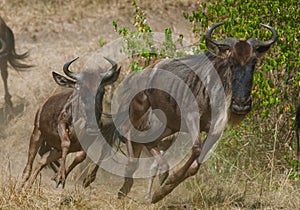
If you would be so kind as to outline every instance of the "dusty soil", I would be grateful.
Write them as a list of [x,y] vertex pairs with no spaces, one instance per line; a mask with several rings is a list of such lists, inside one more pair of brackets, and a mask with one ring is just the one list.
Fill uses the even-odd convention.
[[[108,43],[120,37],[114,30],[112,21],[116,20],[120,26],[132,26],[134,10],[130,1],[107,1],[103,0],[93,1],[86,0],[82,1],[44,1],[26,0],[20,1],[12,0],[8,1],[2,0],[0,6],[0,14],[13,31],[15,35],[17,52],[30,51],[30,56],[26,59],[26,63],[35,65],[27,72],[17,72],[10,67],[9,72],[9,88],[14,105],[24,107],[21,113],[6,125],[1,124],[0,138],[1,178],[1,183],[7,182],[7,177],[19,178],[26,162],[29,139],[33,128],[34,115],[39,106],[51,95],[62,90],[53,80],[51,75],[52,71],[62,72],[62,67],[65,62],[77,56],[81,57],[72,67],[73,71],[80,72],[89,57],[101,49],[99,42],[104,41]],[[190,28],[191,26],[182,16],[182,12],[192,10],[197,5],[188,0],[166,1],[157,0],[153,1],[142,1],[141,6],[144,10],[149,24],[155,32],[164,32],[165,28],[171,26],[173,32],[183,34],[186,39],[192,40],[193,36]],[[89,191],[88,200],[98,195],[101,201],[99,205],[114,209],[119,207],[109,207],[111,200],[115,198],[116,193],[122,182],[121,178],[114,177],[108,173],[103,172]],[[48,181],[53,172],[49,170],[44,170],[42,178],[42,185],[50,197],[60,197],[61,190],[54,188],[54,183]],[[146,191],[146,180],[137,180],[130,196],[143,202],[143,196]],[[80,170],[76,170],[68,179],[67,190],[74,190],[74,184],[80,185]],[[0,87],[0,107],[3,107],[4,97],[4,90]],[[125,208],[126,204],[121,204],[120,208]],[[96,204],[95,208],[101,208]],[[0,85],[4,85],[1,80]]]

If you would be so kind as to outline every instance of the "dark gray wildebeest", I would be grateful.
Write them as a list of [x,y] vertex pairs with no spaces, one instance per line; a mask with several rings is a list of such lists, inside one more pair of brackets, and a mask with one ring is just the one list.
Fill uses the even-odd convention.
[[[26,181],[29,179],[28,187],[31,187],[38,174],[43,167],[60,159],[60,163],[56,165],[58,169],[55,179],[57,188],[61,183],[64,188],[66,178],[73,168],[80,163],[86,158],[86,154],[78,138],[88,141],[92,141],[87,131],[88,129],[87,125],[91,125],[93,121],[96,123],[94,117],[85,112],[83,122],[86,126],[82,126],[82,135],[75,132],[74,124],[83,119],[74,119],[74,113],[80,109],[76,106],[78,102],[84,106],[84,110],[89,110],[96,93],[99,83],[101,89],[117,80],[121,69],[117,69],[117,64],[113,61],[107,58],[106,59],[112,66],[110,70],[102,70],[96,74],[93,72],[83,72],[78,74],[71,72],[68,68],[77,58],[66,63],[63,68],[66,75],[73,79],[71,80],[54,72],[53,76],[58,84],[73,88],[71,90],[67,90],[51,96],[47,100],[36,113],[34,124],[34,128],[31,136],[28,153],[28,159],[22,175],[22,179],[20,185],[20,189],[24,186]],[[73,161],[66,171],[65,165],[66,159],[66,154],[76,152],[75,157]],[[39,149],[42,156],[35,168],[33,174],[31,174],[33,162]],[[95,85],[96,81],[100,82]]]
[[300,105],[298,105],[296,110],[296,114],[295,127],[296,131],[297,145],[297,153],[298,161],[300,161],[300,136],[299,138],[300,134]]
[[[133,184],[133,175],[137,170],[140,162],[139,158],[143,147],[147,148],[157,161],[160,169],[161,186],[154,192],[151,202],[156,203],[165,197],[178,185],[187,178],[196,174],[200,166],[205,160],[220,138],[226,126],[236,124],[243,120],[250,111],[252,106],[251,93],[255,67],[260,57],[264,55],[276,41],[278,36],[276,31],[273,27],[263,24],[261,26],[271,31],[272,35],[271,40],[263,41],[253,38],[242,40],[232,37],[222,40],[216,40],[212,38],[213,31],[223,23],[218,23],[208,29],[205,36],[208,52],[203,55],[188,56],[183,58],[163,59],[153,64],[134,76],[130,77],[124,84],[128,84],[120,94],[120,105],[114,114],[116,126],[125,142],[129,158],[125,168],[124,181],[123,185],[118,193],[118,197],[127,196]],[[180,168],[169,176],[168,170],[168,161],[160,152],[158,147],[163,138],[177,132],[188,132],[193,140],[190,152],[190,156]],[[146,135],[135,135],[140,133],[144,134],[151,130],[153,115],[164,123],[163,131],[153,139]],[[102,96],[103,92],[99,91],[96,96],[95,104],[99,106],[102,102]],[[96,112],[96,118],[101,119],[101,105]],[[203,142],[201,138],[201,133],[206,131],[207,135]],[[126,111],[129,116],[124,118]],[[165,114],[156,114],[161,112]]]
[[8,63],[16,70],[20,70],[32,67],[31,65],[24,64],[19,61],[22,60],[28,57],[28,52],[26,52],[22,54],[17,54],[15,48],[15,42],[14,35],[12,31],[6,24],[2,18],[0,16],[0,64],[1,74],[4,85],[5,97],[4,95],[5,101],[5,108],[6,116],[4,117],[11,117],[13,114],[13,105],[11,100],[11,96],[8,90],[8,85],[7,81],[8,77]]

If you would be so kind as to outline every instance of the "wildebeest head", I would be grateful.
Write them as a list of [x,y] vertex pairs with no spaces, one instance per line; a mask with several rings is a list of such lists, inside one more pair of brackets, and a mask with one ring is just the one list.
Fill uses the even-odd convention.
[[80,73],[76,73],[69,70],[69,66],[76,60],[78,59],[78,57],[66,63],[63,68],[64,73],[71,79],[65,77],[54,72],[53,73],[53,78],[55,79],[56,83],[62,86],[66,87],[70,87],[74,89],[74,97],[78,97],[82,103],[84,107],[87,123],[89,125],[91,125],[91,127],[95,127],[97,123],[93,112],[90,110],[94,110],[94,100],[100,81],[104,85],[100,86],[104,89],[104,86],[111,84],[116,81],[118,77],[120,72],[120,68],[117,69],[117,64],[112,60],[108,58],[104,58],[113,66],[108,70],[100,69],[100,73],[96,72],[91,72],[85,71]]
[[272,38],[267,41],[262,41],[254,38],[250,38],[246,40],[239,40],[236,38],[232,37],[222,40],[215,40],[211,38],[212,31],[224,23],[219,23],[212,26],[206,33],[206,44],[210,52],[227,60],[229,68],[230,66],[232,77],[232,81],[231,87],[232,91],[231,111],[236,114],[241,115],[247,114],[251,110],[251,106],[252,102],[250,94],[251,94],[253,79],[254,69],[258,59],[259,58],[264,55],[264,53],[268,51],[272,44],[274,44],[278,36],[276,30],[270,26],[263,24],[259,24],[268,29],[272,32]]

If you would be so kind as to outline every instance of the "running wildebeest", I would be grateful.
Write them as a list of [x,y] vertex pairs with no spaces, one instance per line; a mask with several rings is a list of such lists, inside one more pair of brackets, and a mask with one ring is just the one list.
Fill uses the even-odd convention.
[[[65,83],[65,86],[73,87],[72,90],[68,90],[51,96],[48,99],[37,112],[35,117],[34,128],[30,141],[28,153],[28,160],[23,172],[20,187],[22,188],[27,180],[29,179],[28,187],[32,186],[33,183],[41,169],[46,165],[61,159],[56,177],[55,178],[57,188],[61,183],[64,188],[66,178],[72,169],[86,158],[86,154],[81,145],[74,128],[74,124],[81,119],[74,119],[74,112],[76,112],[72,103],[77,103],[79,99],[82,102],[85,109],[89,109],[90,103],[94,98],[98,85],[94,87],[92,86],[96,84],[92,81],[101,81],[100,85],[100,89],[116,81],[120,72],[120,68],[117,70],[117,64],[113,61],[107,58],[106,59],[112,66],[109,71],[102,70],[100,73],[83,72],[79,74],[75,74],[68,69],[71,63],[75,61],[77,58],[66,63],[63,69],[66,75],[73,79],[73,80],[68,79],[56,73],[52,73],[57,83]],[[32,166],[36,155],[41,146],[45,146],[45,142],[47,149],[42,152],[42,156],[36,166],[33,174],[31,175]],[[94,121],[88,113],[85,113],[85,125],[83,135],[81,138],[88,137],[87,131],[88,127],[86,126]],[[66,171],[65,165],[67,153],[77,152],[75,158]]]
[[[166,171],[161,174],[161,186],[154,192],[151,202],[156,203],[162,199],[188,177],[195,175],[211,149],[215,147],[223,132],[226,125],[236,124],[243,120],[251,110],[252,105],[251,94],[255,66],[260,58],[265,54],[276,41],[278,37],[276,30],[270,26],[263,24],[261,26],[271,31],[273,36],[267,41],[263,41],[253,38],[242,40],[232,37],[222,40],[214,40],[211,35],[214,30],[223,24],[219,22],[208,29],[205,36],[208,52],[204,55],[187,56],[182,58],[164,59],[153,64],[137,74],[137,79],[132,82],[128,82],[130,87],[124,90],[118,112],[114,113],[117,122],[121,122],[117,127],[125,141],[129,158],[125,170],[124,184],[118,193],[118,197],[122,197],[128,194],[133,184],[133,175],[139,165],[138,161],[143,147],[146,147],[155,158],[160,168],[167,168],[168,164],[160,152],[158,146],[163,138],[180,131],[189,132],[195,140],[191,150],[191,155],[183,166],[170,175]],[[163,133],[157,138],[145,143],[132,138],[132,130],[145,131],[152,129],[150,119],[153,114],[152,110],[160,110],[164,113],[165,125]],[[117,119],[125,112],[128,104],[129,120]],[[96,105],[102,103],[102,91],[96,94]],[[201,132],[209,133],[203,142],[201,139]],[[217,100],[223,90],[224,95],[223,102]],[[192,102],[196,102],[197,113],[193,112]],[[101,116],[101,106],[96,113],[99,119]],[[150,84],[148,89],[143,89],[145,83]],[[157,88],[162,86],[171,92]],[[176,97],[181,99],[176,102]],[[216,82],[218,77],[220,84]],[[128,128],[130,122],[132,126]]]
[[1,74],[4,85],[5,97],[4,95],[5,103],[5,108],[6,116],[4,116],[9,118],[9,117],[13,116],[13,104],[11,100],[11,96],[8,90],[8,85],[7,81],[8,77],[8,63],[16,70],[20,70],[32,67],[32,65],[29,65],[21,63],[20,60],[22,60],[28,57],[28,52],[21,54],[16,53],[15,46],[15,42],[14,35],[12,31],[6,24],[2,18],[0,16],[0,66]]

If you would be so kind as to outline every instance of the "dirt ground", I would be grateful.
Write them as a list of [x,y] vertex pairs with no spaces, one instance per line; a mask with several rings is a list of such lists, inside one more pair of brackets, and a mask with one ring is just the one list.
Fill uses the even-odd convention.
[[[68,1],[53,0],[49,1],[25,0],[0,0],[0,15],[15,34],[17,52],[21,53],[28,50],[30,54],[25,63],[35,65],[27,72],[17,72],[9,67],[9,88],[15,106],[24,106],[24,110],[6,125],[1,124],[0,136],[1,184],[7,182],[8,177],[19,178],[26,162],[29,139],[33,128],[34,115],[39,106],[51,95],[62,90],[53,80],[51,75],[51,71],[62,72],[62,64],[79,55],[79,60],[72,65],[72,69],[77,72],[81,71],[88,58],[100,49],[100,40],[108,43],[120,37],[114,30],[112,21],[116,20],[119,26],[132,26],[134,10],[129,0],[117,0],[111,1],[100,0]],[[186,39],[193,39],[190,23],[182,17],[182,11],[191,11],[197,5],[188,0],[164,1],[160,0],[148,1],[142,1],[141,5],[146,14],[149,24],[155,32],[164,32],[165,28],[170,26],[174,33],[183,34]],[[116,193],[121,184],[122,179],[113,176],[103,171],[96,182],[88,191],[88,198],[81,198],[80,193],[73,196],[79,196],[78,200],[91,199],[98,196],[99,204],[95,203],[92,209],[103,209],[134,208],[139,207],[146,189],[146,180],[137,180],[130,196],[138,198],[138,202],[129,199],[129,203],[134,203],[133,207],[128,204],[121,203],[116,206],[111,205]],[[54,184],[47,177],[52,175],[52,171],[44,170],[42,178],[42,182],[46,190],[46,194],[54,200],[59,200],[62,190],[54,188]],[[73,194],[77,188],[70,183],[81,184],[76,171],[68,179],[66,192]],[[3,107],[4,99],[3,87],[0,87],[0,106]],[[50,203],[40,208],[52,208]],[[146,208],[157,208],[152,206]],[[2,79],[0,85],[3,86]]]

